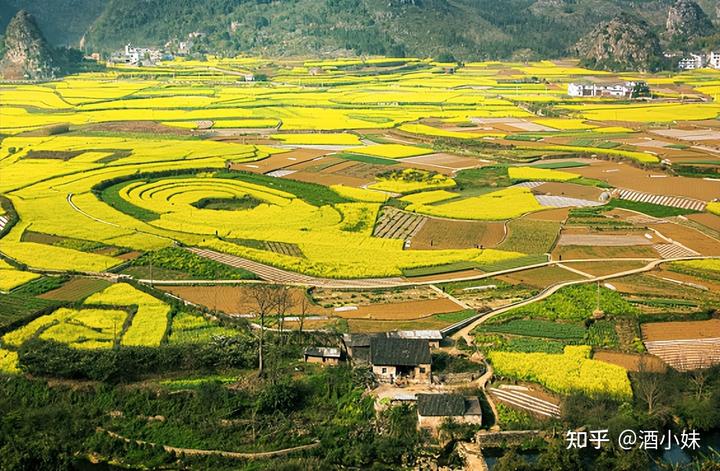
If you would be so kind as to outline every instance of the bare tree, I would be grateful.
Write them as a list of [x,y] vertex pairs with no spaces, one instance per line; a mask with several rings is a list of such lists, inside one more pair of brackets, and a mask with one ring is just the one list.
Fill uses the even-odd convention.
[[644,355],[640,360],[638,366],[638,372],[635,377],[635,388],[638,396],[647,406],[649,415],[655,414],[663,394],[662,387],[662,379],[658,373],[652,371],[650,363]]
[[698,364],[694,365],[695,368],[690,371],[689,381],[693,384],[695,391],[695,399],[699,401],[705,398],[707,394],[706,388],[709,378],[709,368],[711,364],[706,358]]
[[276,296],[275,309],[278,316],[278,323],[280,334],[283,334],[284,330],[284,322],[286,313],[289,311],[293,304],[294,299],[293,298],[292,293],[288,287],[282,287],[277,290]]
[[259,318],[258,351],[258,376],[264,376],[264,343],[265,325],[266,317],[275,309],[278,297],[277,294],[278,290],[283,288],[276,285],[261,283],[252,285],[250,289],[251,296],[255,302],[257,309],[257,317]]
[[302,334],[304,326],[304,322],[310,307],[310,303],[306,293],[303,293],[300,297],[298,304],[299,310],[299,330]]

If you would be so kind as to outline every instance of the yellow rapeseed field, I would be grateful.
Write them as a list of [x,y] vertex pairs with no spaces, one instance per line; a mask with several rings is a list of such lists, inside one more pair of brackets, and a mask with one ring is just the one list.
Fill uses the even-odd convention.
[[436,190],[432,191],[427,191],[413,194],[402,197],[402,200],[418,205],[423,205],[435,203],[446,200],[458,197],[458,194],[444,190]]
[[609,395],[618,399],[627,400],[632,398],[632,391],[626,370],[619,366],[595,360],[590,359],[591,346],[566,346],[563,354],[533,353],[520,353],[497,351],[490,352],[488,356],[498,374],[523,380],[538,382],[549,389],[562,394],[571,394],[575,392],[580,392],[593,396]]
[[709,202],[707,205],[707,210],[712,213],[715,214],[720,215],[720,202]]
[[85,302],[86,305],[99,304],[117,306],[137,306],[137,311],[133,317],[131,324],[121,339],[121,345],[130,346],[159,346],[165,335],[169,319],[170,307],[165,303],[150,295],[138,290],[127,283],[118,283],[88,297]]
[[12,269],[2,269],[0,266],[0,291],[9,291],[41,276],[39,274],[23,271]]
[[556,181],[567,181],[579,178],[579,175],[568,172],[557,170],[538,168],[524,166],[522,167],[508,167],[508,174],[511,179],[520,180]]
[[0,373],[10,375],[14,374],[18,374],[20,371],[17,364],[18,362],[18,353],[16,352],[4,349],[0,349]]
[[359,188],[351,187],[343,185],[331,185],[330,188],[339,195],[356,201],[382,203],[388,200],[390,196],[386,193]]
[[287,134],[274,134],[270,136],[274,139],[280,140],[287,144],[325,145],[361,145],[361,142],[356,134],[344,133],[317,133],[311,134],[289,133]]
[[375,179],[379,180],[368,187],[371,189],[385,191],[396,193],[408,193],[422,190],[426,190],[442,188],[453,188],[457,183],[451,178],[441,174],[432,175],[426,171],[411,169],[407,169],[403,171],[394,173],[388,176],[380,176]]
[[493,192],[479,196],[452,200],[446,203],[439,203],[434,205],[412,204],[406,208],[406,210],[428,215],[460,219],[485,220],[499,220],[515,218],[527,213],[543,209],[528,189],[520,187],[514,187]]

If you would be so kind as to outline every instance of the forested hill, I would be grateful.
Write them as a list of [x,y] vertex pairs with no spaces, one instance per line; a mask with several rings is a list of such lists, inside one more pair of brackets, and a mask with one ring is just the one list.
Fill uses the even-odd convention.
[[[319,54],[337,55],[349,51],[361,54],[438,56],[450,54],[460,59],[527,57],[551,58],[566,55],[577,41],[599,23],[623,12],[642,17],[659,36],[664,32],[669,10],[673,0],[273,0],[0,0],[0,27],[21,7],[33,13],[51,43],[77,46],[84,34],[88,50],[114,50],[129,42],[139,45],[161,45],[170,40],[185,40],[190,32],[206,33],[202,40],[195,41],[196,47],[223,53],[247,52],[270,55]],[[712,20],[716,21],[719,0],[698,0],[699,4]]]

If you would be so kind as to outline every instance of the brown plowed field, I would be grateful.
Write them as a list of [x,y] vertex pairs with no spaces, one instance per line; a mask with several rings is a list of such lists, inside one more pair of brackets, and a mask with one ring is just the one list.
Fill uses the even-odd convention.
[[435,169],[436,171],[441,172],[443,169],[453,171],[466,168],[479,167],[488,164],[477,159],[445,153],[435,153],[427,155],[402,159],[401,162],[413,165],[424,165]]
[[563,233],[557,243],[558,246],[582,246],[605,247],[620,247],[629,246],[650,245],[654,242],[647,239],[641,234],[605,234],[601,233],[589,234],[575,234],[564,232]]
[[104,280],[91,278],[73,278],[62,286],[38,296],[40,298],[61,301],[78,301],[107,287],[110,286],[110,282]]
[[557,260],[561,255],[563,260],[576,259],[618,258],[659,258],[657,253],[649,246],[611,247],[577,246],[558,246],[552,253],[553,259]]
[[663,234],[662,235],[682,244],[691,249],[702,254],[711,256],[720,255],[720,241],[712,238],[692,228],[678,224],[652,224],[648,226]]
[[715,215],[710,213],[701,213],[699,214],[693,214],[686,217],[691,220],[698,223],[703,225],[713,230],[720,232],[720,216]]
[[[569,183],[549,182],[533,189],[533,193],[537,194],[569,197],[593,201],[597,201],[604,190],[594,187]],[[568,169],[571,172],[575,169]]]
[[499,276],[497,278],[503,281],[513,284],[523,284],[543,288],[550,285],[565,281],[576,280],[583,278],[582,276],[557,266],[544,267],[527,270]]
[[496,222],[454,221],[428,218],[420,230],[412,239],[411,248],[421,250],[459,249],[472,248],[482,246],[489,248],[497,246],[503,239],[505,235],[504,224]]
[[294,165],[302,162],[309,161],[326,154],[330,152],[326,150],[306,149],[297,149],[278,154],[274,154],[262,160],[243,163],[236,163],[231,165],[231,170],[241,170],[256,173],[266,173]]
[[368,163],[352,161],[346,161],[348,165],[339,165],[331,167],[325,170],[326,173],[335,173],[339,175],[361,179],[368,182],[374,181],[376,175],[388,171],[389,166],[368,164]]
[[288,176],[288,178],[295,180],[327,186],[340,184],[348,186],[360,187],[371,182],[372,180],[358,178],[345,176],[333,173],[299,171]]
[[300,162],[286,168],[287,170],[315,172],[322,171],[327,167],[346,163],[347,161],[330,155],[326,155],[314,159]]
[[683,282],[695,284],[707,287],[711,291],[720,295],[720,283],[706,278],[701,278],[686,274],[663,269],[657,273],[657,276],[663,278],[667,278]]
[[[328,162],[319,161],[319,163],[323,163],[324,168],[321,171],[328,173],[341,173],[345,170],[357,166],[358,162],[353,161],[339,158],[334,157],[327,159],[335,162],[329,166],[327,164]],[[346,176],[353,176],[357,177],[359,176],[350,174]]]
[[[198,305],[204,306],[212,310],[216,309],[227,314],[249,314],[257,311],[257,306],[251,295],[250,289],[246,286],[232,286],[224,285],[222,286],[157,286],[162,290]],[[289,288],[295,302],[286,315],[298,314],[301,310],[298,302],[304,294],[304,290],[298,288]],[[333,311],[313,304],[309,304],[306,315],[332,315]]]
[[550,209],[528,214],[522,217],[525,219],[531,220],[550,221],[555,221],[562,222],[566,220],[569,214],[570,208],[557,208],[553,209]]
[[118,258],[122,260],[133,260],[141,256],[143,252],[135,251],[131,251],[123,254],[117,255],[116,258]]
[[358,306],[358,310],[335,312],[335,316],[351,319],[387,320],[392,321],[422,319],[433,315],[459,311],[464,308],[446,298],[439,298],[431,300],[410,301],[398,303],[365,305]]
[[[695,302],[699,305],[705,305],[719,298],[714,292],[705,290],[691,286],[684,286],[664,279],[659,274],[663,272],[647,272],[639,274],[635,274],[609,281],[621,293],[632,295],[636,295],[639,300],[645,299],[649,297],[657,297],[667,299],[680,299]],[[702,285],[708,287],[706,283],[696,280],[698,285]]]
[[649,341],[677,340],[711,338],[720,338],[720,319],[710,319],[712,320],[700,321],[669,322],[645,323],[641,325],[643,340]]
[[576,262],[564,264],[570,267],[591,275],[598,276],[602,276],[640,268],[646,265],[646,263],[637,261],[615,261],[609,262],[603,261],[601,262]]
[[640,370],[641,361],[645,361],[643,366],[645,371],[657,372],[664,373],[667,369],[665,363],[656,356],[650,355],[631,354],[618,352],[608,351],[598,351],[593,354],[593,359],[620,366],[629,371],[636,372]]
[[648,176],[659,172],[643,170],[622,162],[602,161],[593,161],[592,165],[585,167],[573,168],[571,172],[580,174],[585,177],[603,180],[616,187],[625,188],[653,194],[675,196],[683,196],[697,199],[708,202],[720,194],[720,182],[684,177],[652,178]]

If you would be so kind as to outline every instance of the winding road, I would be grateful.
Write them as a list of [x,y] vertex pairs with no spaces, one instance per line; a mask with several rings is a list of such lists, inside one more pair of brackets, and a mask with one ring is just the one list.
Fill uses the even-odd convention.
[[[652,270],[662,263],[687,260],[716,258],[718,257],[680,257],[672,259],[660,259],[652,261],[643,267],[624,271],[611,274],[576,280],[562,282],[548,287],[536,295],[527,299],[480,314],[472,322],[453,333],[452,337],[456,339],[463,337],[468,344],[472,344],[474,339],[470,334],[477,326],[496,316],[512,309],[528,305],[543,300],[565,287],[575,285],[598,282],[646,272]],[[564,261],[565,264],[570,261]]]

